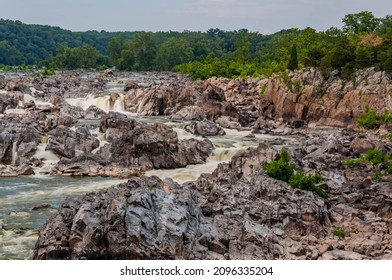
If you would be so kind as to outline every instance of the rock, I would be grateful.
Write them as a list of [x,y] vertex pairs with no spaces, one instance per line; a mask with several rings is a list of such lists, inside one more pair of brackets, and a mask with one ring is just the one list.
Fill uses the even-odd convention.
[[211,136],[224,135],[226,134],[224,130],[219,126],[212,122],[207,120],[204,120],[200,121],[193,121],[189,124],[185,126],[185,130],[193,134],[203,136]]
[[12,154],[13,138],[11,134],[7,132],[1,132],[0,135],[0,163],[6,164],[10,164],[12,161]]
[[106,115],[106,112],[99,108],[93,105],[90,105],[85,112],[85,114],[84,118],[87,120],[98,120],[102,118],[102,117]]
[[357,137],[352,141],[351,148],[353,150],[354,154],[359,155],[371,150],[375,149],[375,145],[370,140]]
[[360,260],[367,259],[365,255],[363,255],[350,251],[344,251],[342,250],[336,249],[334,250],[325,252],[319,259],[324,260]]
[[170,118],[174,120],[188,120],[200,121],[205,119],[206,117],[206,115],[200,107],[196,106],[189,106],[182,108],[182,109],[171,116]]
[[124,91],[128,91],[132,89],[137,89],[139,87],[136,81],[132,80],[128,80],[125,84]]
[[49,136],[47,141],[47,145],[46,149],[50,150],[63,157],[71,158],[80,156],[86,153],[90,153],[99,146],[99,140],[93,137],[89,132],[88,128],[82,127],[78,127],[76,131],[71,131],[68,127],[60,125],[55,129],[48,133]]
[[37,205],[32,208],[32,211],[43,210],[54,208],[49,204],[39,204],[41,205]]
[[[83,198],[75,200],[67,200],[60,206],[58,214],[51,217],[40,231],[39,236],[34,252],[34,259],[232,259],[269,259],[274,258],[297,259],[313,252],[314,248],[307,249],[307,238],[303,244],[299,236],[313,233],[322,238],[324,230],[319,230],[330,226],[328,211],[324,201],[316,197],[312,193],[294,189],[285,183],[269,178],[260,168],[254,168],[273,153],[264,143],[257,149],[252,149],[235,156],[229,164],[221,164],[213,174],[203,176],[195,182],[179,185],[170,180],[162,181],[156,177],[133,177],[127,182],[102,191],[88,194]],[[212,190],[206,187],[210,185],[214,186]]]

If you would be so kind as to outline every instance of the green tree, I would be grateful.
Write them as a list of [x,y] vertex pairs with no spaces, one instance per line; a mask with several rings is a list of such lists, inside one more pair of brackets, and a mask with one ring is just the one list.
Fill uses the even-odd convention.
[[111,39],[108,45],[107,50],[109,54],[109,57],[111,62],[114,66],[119,67],[120,65],[121,52],[124,50],[125,46],[125,41],[123,37],[116,37],[112,39]]
[[10,42],[3,40],[5,41],[0,41],[0,64],[9,65],[14,65],[14,66],[23,64],[27,62],[26,58],[23,55],[18,49],[13,46],[8,43]]
[[373,54],[371,50],[367,47],[362,45],[358,45],[356,48],[355,55],[355,64],[357,68],[363,68],[371,66],[373,63]]
[[375,31],[380,25],[381,23],[381,19],[377,18],[376,19],[372,13],[367,11],[364,11],[359,13],[353,14],[349,14],[344,17],[342,21],[344,25],[343,27],[343,31],[348,32],[352,32],[356,34],[365,33],[371,33]]
[[238,60],[243,62],[247,62],[251,59],[250,50],[251,45],[250,42],[250,38],[247,30],[241,30],[237,35],[235,39],[235,55]]
[[292,70],[294,70],[298,68],[298,60],[297,51],[297,47],[294,43],[291,49],[290,58],[289,62],[287,66],[287,69]]
[[152,70],[157,49],[156,50],[156,45],[155,40],[152,34],[147,32],[141,32],[136,35],[132,41],[130,45],[131,50],[134,55],[134,61],[133,70]]
[[174,66],[188,62],[193,59],[193,51],[189,44],[185,39],[181,38],[170,38],[159,47],[157,54],[155,59],[157,68],[160,70],[171,70]]

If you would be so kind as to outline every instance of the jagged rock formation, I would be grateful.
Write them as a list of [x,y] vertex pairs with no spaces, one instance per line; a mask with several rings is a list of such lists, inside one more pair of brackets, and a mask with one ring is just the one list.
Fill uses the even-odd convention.
[[330,225],[329,211],[326,202],[312,193],[292,189],[289,185],[267,177],[257,163],[274,155],[277,151],[269,150],[265,151],[266,146],[260,146],[258,150],[253,150],[235,157],[230,164],[222,165],[211,175],[181,186],[170,180],[162,181],[155,177],[132,178],[127,182],[98,193],[87,194],[83,199],[66,201],[59,209],[59,213],[51,218],[41,230],[34,254],[34,259],[256,259],[297,258],[313,253],[303,244],[310,236],[325,236]]

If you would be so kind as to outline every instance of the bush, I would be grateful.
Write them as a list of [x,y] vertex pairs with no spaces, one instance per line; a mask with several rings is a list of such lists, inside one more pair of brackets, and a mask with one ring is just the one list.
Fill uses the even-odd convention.
[[383,115],[377,115],[375,111],[371,109],[367,108],[366,107],[365,113],[362,114],[357,120],[358,123],[362,126],[366,128],[371,129],[379,128],[381,124],[385,124],[390,123],[392,122],[392,113],[385,111]]
[[279,160],[273,161],[265,165],[264,164],[264,169],[267,174],[271,177],[275,179],[283,181],[287,183],[288,183],[290,179],[293,175],[294,173],[295,165],[289,163],[290,161],[290,157],[288,152],[286,148],[284,148],[280,151]]
[[385,172],[387,173],[385,174],[392,174],[392,162],[387,168]]
[[351,168],[358,166],[361,161],[361,159],[348,159],[350,160],[346,160],[342,162],[343,166]]
[[328,197],[326,192],[322,187],[317,185],[318,184],[325,180],[324,177],[317,173],[318,174],[312,175],[308,175],[301,171],[297,173],[290,178],[289,183],[292,187],[304,190],[312,191],[318,194],[320,197],[324,198]]
[[367,151],[364,157],[363,156],[364,160],[365,160],[372,163],[374,165],[381,163],[383,163],[385,160],[386,159],[385,156],[382,151],[378,150],[370,150],[368,151]]
[[331,233],[335,236],[339,237],[340,238],[345,238],[346,234],[344,229],[340,227],[337,227],[333,229]]
[[381,182],[383,178],[382,179],[382,175],[380,171],[377,171],[373,174],[372,179],[380,182]]
[[290,156],[287,149],[283,148],[280,152],[279,159],[264,165],[264,169],[267,174],[271,177],[275,179],[283,181],[290,184],[292,187],[304,190],[312,191],[318,194],[320,197],[325,198],[327,197],[327,193],[322,187],[317,185],[324,181],[325,179],[324,177],[317,173],[314,175],[306,175],[303,171],[293,174],[296,167],[294,164],[290,164]]

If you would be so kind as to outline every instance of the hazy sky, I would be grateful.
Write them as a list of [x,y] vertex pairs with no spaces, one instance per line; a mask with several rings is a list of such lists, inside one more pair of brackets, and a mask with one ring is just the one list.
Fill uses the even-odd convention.
[[168,0],[164,1],[144,0],[135,1],[131,0],[69,0],[65,1],[55,0],[0,0],[0,18],[18,20],[22,22],[57,26],[75,31],[97,30],[116,31],[181,31],[185,30],[198,31],[205,31],[211,28],[219,28],[225,30],[237,30],[243,28],[267,34],[293,27],[303,28],[309,26],[319,30],[325,30],[332,26],[341,27],[341,21],[345,14],[361,12],[365,10],[373,12],[376,17],[383,17],[388,14],[392,14],[392,0]]

